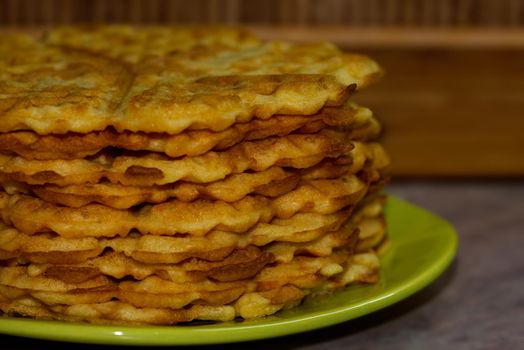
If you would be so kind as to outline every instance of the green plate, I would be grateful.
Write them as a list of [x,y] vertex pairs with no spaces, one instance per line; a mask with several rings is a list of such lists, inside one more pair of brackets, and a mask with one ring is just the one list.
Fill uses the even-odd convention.
[[213,344],[244,341],[288,335],[328,326],[359,317],[390,305],[403,299],[423,288],[440,275],[452,261],[457,249],[457,236],[452,226],[445,221],[426,211],[406,202],[390,196],[386,209],[388,229],[392,244],[382,257],[381,278],[380,282],[374,285],[352,285],[340,292],[323,299],[309,301],[295,309],[287,310],[276,315],[256,320],[210,324],[178,326],[111,326],[69,323],[12,318],[0,318],[0,333],[35,338],[62,341],[103,344],[140,345],[168,345]]

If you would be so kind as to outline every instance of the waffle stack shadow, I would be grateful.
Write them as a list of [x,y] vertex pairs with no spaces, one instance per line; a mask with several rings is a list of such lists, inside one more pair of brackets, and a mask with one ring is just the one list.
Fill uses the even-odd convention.
[[349,100],[352,92],[373,82],[380,74],[379,67],[367,57],[342,53],[330,44],[306,45],[261,42],[245,32],[231,29],[102,27],[98,28],[59,28],[40,40],[14,34],[3,38],[0,45],[0,77],[3,82],[0,100],[0,216],[0,308],[5,314],[40,318],[101,323],[173,324],[195,320],[227,321],[239,317],[246,319],[269,315],[299,304],[309,296],[335,291],[355,282],[374,283],[379,279],[377,253],[387,240],[383,212],[384,196],[378,193],[388,178],[389,159],[377,139],[381,128],[371,111]]

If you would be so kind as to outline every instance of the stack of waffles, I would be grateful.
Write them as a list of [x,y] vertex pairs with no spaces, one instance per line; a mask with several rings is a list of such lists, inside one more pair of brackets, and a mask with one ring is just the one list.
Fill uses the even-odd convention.
[[365,56],[344,53],[330,44],[296,44],[281,42],[262,42],[243,30],[220,28],[137,28],[118,27],[58,28],[39,38],[18,34],[2,35],[0,44],[0,309],[8,315],[100,323],[137,324],[173,324],[195,320],[223,321],[266,316],[300,304],[308,296],[328,294],[354,282],[373,283],[379,279],[377,253],[387,240],[383,213],[384,197],[378,193],[388,177],[389,159],[376,139],[381,127],[369,109],[359,106],[349,98],[353,92],[374,82],[382,72],[376,63]]

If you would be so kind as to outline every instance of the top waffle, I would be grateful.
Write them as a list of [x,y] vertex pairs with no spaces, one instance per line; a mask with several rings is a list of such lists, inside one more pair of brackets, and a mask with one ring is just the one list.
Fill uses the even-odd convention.
[[113,127],[118,131],[179,133],[185,130],[203,130],[221,131],[238,122],[247,122],[254,118],[267,119],[278,114],[299,115],[313,115],[325,106],[338,106],[344,103],[352,90],[367,85],[380,75],[380,67],[368,57],[343,53],[330,44],[301,45],[277,42],[261,43],[241,31],[200,29],[131,29],[123,27],[106,27],[84,32],[72,42],[71,28],[59,29],[51,33],[43,41],[20,36],[1,41],[0,46],[0,132],[19,130],[31,130],[41,134],[76,132],[84,133]]
[[139,28],[119,25],[107,26],[92,26],[83,26],[61,27],[48,32],[45,40],[50,43],[65,46],[84,49],[130,63],[138,63],[146,57],[163,56],[176,53],[194,51],[204,47],[209,51],[213,48],[217,50],[227,48],[248,48],[260,45],[260,41],[251,33],[242,29],[235,29],[224,27],[145,27]]

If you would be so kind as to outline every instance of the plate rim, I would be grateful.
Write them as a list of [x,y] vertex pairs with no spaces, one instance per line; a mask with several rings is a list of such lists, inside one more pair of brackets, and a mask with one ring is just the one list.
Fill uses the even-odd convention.
[[[323,312],[318,311],[296,318],[278,320],[269,324],[259,323],[251,324],[228,322],[226,327],[185,326],[181,327],[171,326],[127,326],[107,325],[26,319],[7,317],[0,317],[0,334],[55,341],[90,344],[121,345],[147,345],[151,346],[172,345],[205,345],[231,343],[285,336],[322,328],[354,319],[387,307],[400,301],[423,289],[442,274],[452,262],[458,250],[458,237],[455,229],[450,223],[431,212],[409,202],[387,194],[387,207],[404,207],[412,211],[424,212],[445,227],[448,234],[446,238],[446,247],[442,249],[442,254],[432,261],[429,267],[406,282],[353,305],[342,305]],[[252,332],[263,328],[264,332]]]

